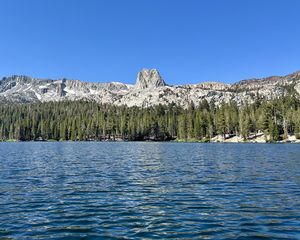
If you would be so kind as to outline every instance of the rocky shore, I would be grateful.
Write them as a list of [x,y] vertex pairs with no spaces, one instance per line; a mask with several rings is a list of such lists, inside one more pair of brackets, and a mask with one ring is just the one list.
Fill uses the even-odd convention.
[[240,136],[224,137],[220,135],[216,136],[209,140],[201,140],[191,139],[185,140],[181,139],[167,140],[157,140],[153,139],[141,140],[130,140],[118,138],[114,139],[101,139],[103,140],[96,139],[98,140],[91,139],[82,141],[62,140],[55,140],[51,139],[47,140],[43,139],[39,139],[28,141],[22,141],[14,139],[2,140],[0,140],[0,142],[191,142],[212,143],[300,143],[300,139],[297,139],[295,135],[289,136],[285,139],[278,141],[270,141],[268,136],[266,136],[263,134],[259,134],[255,137],[249,138],[245,140],[244,138]]
[[[266,143],[270,142],[270,138],[269,136],[264,134],[265,133],[257,133],[259,134],[251,135],[246,139],[245,139],[241,136],[231,136],[225,135],[225,137],[221,135],[218,135],[214,137],[209,141],[211,142],[215,142],[234,143],[242,143],[246,142],[251,143]],[[297,139],[295,135],[288,135],[287,138],[279,141],[276,142],[278,143],[300,143],[300,139]]]

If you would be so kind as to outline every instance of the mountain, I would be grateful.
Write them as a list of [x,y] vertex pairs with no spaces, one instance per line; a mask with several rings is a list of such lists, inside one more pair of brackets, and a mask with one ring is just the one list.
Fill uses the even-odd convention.
[[162,78],[161,77],[157,69],[153,69],[149,70],[147,69],[143,69],[140,73],[139,71],[137,78],[135,88],[138,89],[154,89],[154,88],[166,86],[166,84]]
[[300,71],[284,76],[274,76],[266,78],[258,79],[243,80],[233,84],[226,84],[215,82],[206,82],[197,84],[177,85],[168,85],[162,78],[157,69],[144,69],[138,74],[135,86],[118,82],[104,83],[96,83],[82,82],[78,80],[58,79],[60,80],[42,79],[14,75],[10,77],[4,77],[0,82],[0,102],[5,103],[21,103],[44,102],[70,100],[74,101],[79,100],[95,101],[101,103],[105,103],[119,105],[146,107],[159,104],[165,105],[174,103],[176,105],[185,107],[192,102],[196,105],[205,98],[208,102],[213,101],[217,104],[231,100],[235,101],[239,104],[246,101],[250,103],[254,101],[257,97],[264,99],[270,99],[277,98],[284,95],[293,93],[300,94]]

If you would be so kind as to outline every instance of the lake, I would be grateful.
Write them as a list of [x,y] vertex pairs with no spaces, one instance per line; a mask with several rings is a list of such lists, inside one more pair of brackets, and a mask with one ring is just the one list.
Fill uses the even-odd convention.
[[183,143],[113,142],[25,142],[23,143],[0,143],[0,239],[160,239],[287,239],[300,239],[300,145],[292,144],[261,144]]

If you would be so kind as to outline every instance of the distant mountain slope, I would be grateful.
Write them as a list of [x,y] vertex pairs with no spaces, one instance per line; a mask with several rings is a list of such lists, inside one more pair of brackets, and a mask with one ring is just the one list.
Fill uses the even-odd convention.
[[91,83],[65,79],[56,80],[31,78],[26,76],[16,76],[6,77],[0,80],[0,102],[26,103],[71,100],[81,100],[96,101],[100,103],[106,103],[118,105],[123,105],[145,107],[160,104],[164,105],[173,103],[177,105],[185,107],[192,102],[196,105],[205,98],[208,102],[213,101],[217,104],[231,100],[235,101],[239,104],[246,101],[252,103],[257,96],[264,99],[270,99],[293,93],[300,94],[300,71],[282,77],[276,76],[260,79],[255,79],[245,80],[232,84],[226,84],[214,82],[209,82],[196,84],[180,85],[167,85],[156,69],[144,69],[138,74],[135,86],[118,82],[104,83]]

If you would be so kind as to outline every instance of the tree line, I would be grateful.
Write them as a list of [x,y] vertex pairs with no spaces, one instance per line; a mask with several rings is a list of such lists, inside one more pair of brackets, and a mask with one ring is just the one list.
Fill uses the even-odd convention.
[[25,141],[36,140],[69,140],[73,141],[130,140],[145,140],[164,141],[171,140],[196,141],[208,141],[216,135],[229,136],[241,136],[246,140],[252,135],[261,132],[269,136],[269,141],[277,141],[285,138],[289,135],[295,135],[300,139],[300,102],[298,96],[291,95],[268,101],[257,98],[253,104],[244,103],[238,107],[236,102],[232,101],[218,105],[204,100],[196,107],[192,102],[186,109],[172,104],[167,106],[159,105],[147,108],[107,105],[94,102],[76,101],[54,102],[27,104],[0,104],[0,140],[4,141],[13,140]]

